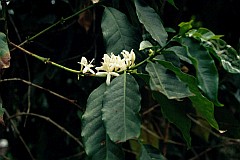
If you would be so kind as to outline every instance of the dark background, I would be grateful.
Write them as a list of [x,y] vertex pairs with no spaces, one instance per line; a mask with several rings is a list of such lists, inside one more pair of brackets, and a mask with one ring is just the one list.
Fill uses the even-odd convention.
[[[68,67],[75,69],[81,69],[78,63],[83,55],[90,59],[94,58],[99,62],[101,57],[105,53],[100,26],[101,20],[102,7],[97,7],[89,13],[85,15],[91,17],[95,14],[95,19],[87,18],[82,24],[78,16],[66,22],[55,27],[32,41],[25,44],[24,47],[30,51],[41,56],[48,57],[53,61]],[[178,31],[178,24],[184,21],[189,21],[195,18],[195,24],[202,27],[208,28],[216,34],[224,35],[223,39],[229,44],[239,51],[240,42],[240,0],[175,0],[177,9],[165,1],[155,0],[148,0],[149,4],[159,13],[163,21],[165,27],[170,27]],[[13,50],[11,53],[11,67],[4,72],[1,78],[19,78],[27,80],[74,100],[84,109],[88,95],[104,80],[90,77],[77,79],[77,75],[43,63],[36,59],[28,56],[18,50]],[[8,32],[9,40],[17,44],[23,42],[26,38],[34,35],[62,18],[70,15],[90,4],[89,0],[12,0],[7,7],[15,12],[8,16]],[[70,159],[82,159],[84,155],[78,155],[83,149],[65,134],[46,121],[35,117],[28,117],[26,126],[24,126],[25,118],[24,116],[14,120],[22,136],[30,148],[33,155],[38,159],[47,160]],[[31,112],[41,114],[50,118],[68,130],[74,135],[80,138],[81,130],[81,124],[80,119],[82,112],[75,106],[57,97],[38,89],[31,87]],[[236,138],[240,138],[240,127],[239,122],[240,118],[240,102],[238,95],[240,94],[239,75],[230,74],[220,69],[220,78],[221,76],[219,98],[221,102],[225,104],[225,108],[216,108],[216,117],[221,127],[230,129],[227,135]],[[168,159],[189,159],[202,152],[207,148],[212,148],[210,152],[199,159],[216,159],[220,160],[231,159],[233,160],[239,158],[240,146],[229,146],[225,149],[221,147],[212,147],[220,142],[217,138],[211,137],[209,142],[205,142],[200,138],[193,134],[193,146],[203,146],[192,150],[187,150],[178,146],[169,145],[171,152],[167,156]],[[3,102],[3,106],[11,116],[18,112],[27,110],[28,98],[28,85],[21,82],[12,81],[0,84]],[[9,150],[8,157],[12,157],[19,160],[28,160],[29,156],[18,136],[10,124],[9,120],[5,120],[6,126],[0,128],[0,138],[7,138],[9,141]],[[132,5],[132,1],[128,3],[123,0],[119,1],[118,5],[113,1],[107,0],[105,5],[114,5],[120,10],[126,13],[128,7],[125,4]],[[91,24],[87,32],[85,28],[87,21]],[[128,15],[131,22],[134,24],[134,20]]]

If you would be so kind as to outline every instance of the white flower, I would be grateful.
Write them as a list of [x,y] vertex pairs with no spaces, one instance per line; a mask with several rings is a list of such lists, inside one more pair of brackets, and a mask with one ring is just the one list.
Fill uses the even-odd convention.
[[127,68],[134,65],[135,60],[136,56],[135,58],[135,54],[133,50],[133,48],[130,53],[128,51],[124,50],[121,52],[122,55],[126,65],[126,69]]
[[91,68],[95,66],[92,65],[93,59],[89,64],[86,58],[84,57],[82,57],[81,60],[82,61],[77,63],[81,64],[81,68],[80,71],[82,71],[84,73],[91,72],[89,73],[95,74],[95,73]]
[[[98,76],[105,77],[105,76],[107,77],[106,82],[107,86],[108,84],[109,86],[112,75],[113,76],[119,76],[119,73],[117,73],[125,70],[129,68],[134,65],[135,59],[135,54],[132,49],[130,53],[128,51],[124,50],[120,53],[122,54],[122,58],[120,55],[114,55],[112,52],[109,56],[108,54],[104,54],[102,60],[103,58],[102,66],[94,68],[98,71],[96,74]],[[87,60],[84,60],[83,64],[85,64],[85,61]]]

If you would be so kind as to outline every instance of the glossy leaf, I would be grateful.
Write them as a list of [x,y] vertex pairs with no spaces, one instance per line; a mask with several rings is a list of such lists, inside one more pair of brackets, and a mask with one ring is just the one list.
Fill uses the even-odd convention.
[[4,33],[0,32],[0,70],[6,68],[8,68],[10,65],[10,52],[8,47],[6,35]]
[[160,46],[164,46],[166,43],[168,36],[168,35],[162,23],[161,19],[154,9],[150,7],[142,0],[135,0],[136,12],[140,22],[143,24],[146,29],[151,35],[154,40],[158,42]]
[[139,159],[140,160],[167,160],[161,153],[158,149],[155,148],[150,145],[143,145],[142,143],[141,148],[141,153]]
[[139,87],[134,77],[125,73],[115,78],[114,78],[108,87],[105,93],[102,112],[103,112],[103,120],[108,134],[111,140],[115,142],[124,142],[130,139],[139,137],[140,133],[140,128],[141,124],[139,114],[141,97],[139,91]]
[[166,68],[172,71],[184,82],[188,84],[190,91],[196,96],[190,96],[189,98],[191,101],[193,106],[196,110],[197,114],[208,121],[209,124],[214,128],[218,130],[219,128],[217,123],[214,117],[214,106],[212,102],[202,95],[198,88],[197,80],[192,76],[182,72],[180,69],[180,68],[175,67],[172,63],[165,61],[158,61],[158,63],[160,63]]
[[172,73],[168,73],[166,69],[160,64],[151,62],[149,62],[146,67],[146,71],[149,73],[150,77],[150,87],[152,91],[157,91],[162,93],[168,97],[168,99],[179,99],[191,96],[193,96],[193,94],[189,91],[188,87],[185,83],[181,81]]
[[113,52],[115,54],[120,54],[122,50],[126,50],[130,51],[131,49],[135,49],[138,50],[139,46],[140,41],[141,43],[141,37],[139,33],[136,30],[129,22],[126,16],[126,15],[115,9],[110,7],[105,7],[102,18],[101,26],[105,45],[106,49],[106,52],[109,53]]
[[82,135],[86,153],[93,160],[119,160],[123,159],[123,153],[121,149],[118,145],[111,141],[106,133],[106,132],[102,119],[102,114],[101,110],[102,110],[103,97],[104,93],[106,90],[106,84],[104,83],[92,92],[89,97],[87,101],[87,105],[86,110],[82,117],[82,131],[81,135]]
[[210,52],[211,53],[218,59],[219,59],[222,65],[225,70],[231,73],[240,73],[240,55],[234,48],[229,45],[224,41],[220,39],[216,40],[212,40],[207,42],[208,43],[203,43],[203,44]]
[[191,120],[185,115],[187,114],[185,111],[187,107],[182,104],[179,102],[172,100],[170,100],[166,97],[158,92],[154,92],[153,95],[154,99],[158,102],[161,108],[162,113],[165,118],[169,120],[168,121],[174,124],[181,132],[183,136],[183,137],[187,143],[188,147],[192,146],[191,145],[191,138],[190,134],[191,124]]
[[190,31],[186,33],[186,36],[195,38],[195,39],[199,40],[204,47],[218,59],[219,59],[223,66],[225,70],[226,70],[231,73],[240,73],[240,56],[234,48],[227,44],[224,40],[220,39],[223,36],[221,35],[216,35],[212,32],[209,30],[205,28],[200,28],[198,29],[190,30]]
[[182,38],[182,45],[185,46],[189,57],[190,60],[191,58],[192,63],[194,66],[196,71],[196,75],[198,80],[200,89],[201,89],[210,100],[214,102],[214,104],[219,106],[223,105],[218,101],[218,87],[219,81],[218,72],[213,59],[212,58],[205,48],[200,45],[200,44],[193,41],[192,39],[188,38]]

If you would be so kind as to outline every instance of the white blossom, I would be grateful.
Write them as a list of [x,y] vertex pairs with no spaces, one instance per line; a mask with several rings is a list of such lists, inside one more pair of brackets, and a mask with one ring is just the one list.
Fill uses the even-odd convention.
[[82,57],[81,60],[82,61],[77,63],[81,64],[81,68],[80,71],[82,71],[84,73],[91,72],[89,73],[95,74],[95,73],[91,68],[95,66],[93,64],[92,66],[93,59],[92,61],[88,63],[87,59],[84,57]]
[[106,82],[107,86],[108,85],[110,84],[111,76],[118,76],[120,75],[116,72],[120,72],[125,70],[128,68],[129,68],[134,65],[135,59],[135,54],[132,49],[130,53],[128,51],[124,50],[121,53],[123,57],[122,59],[120,55],[114,55],[112,52],[110,55],[106,54],[105,53],[102,59],[103,59],[102,66],[94,68],[98,71],[96,74],[98,76],[105,76],[107,77]]

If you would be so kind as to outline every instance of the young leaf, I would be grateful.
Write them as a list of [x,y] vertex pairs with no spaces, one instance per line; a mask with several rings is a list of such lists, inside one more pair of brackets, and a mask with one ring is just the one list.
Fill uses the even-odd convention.
[[0,70],[4,68],[8,68],[10,65],[10,53],[7,42],[6,35],[4,33],[0,32]]
[[135,79],[131,75],[124,73],[114,79],[108,87],[104,95],[103,106],[102,113],[103,111],[103,120],[108,134],[111,140],[115,142],[125,142],[126,140],[139,137],[140,133],[140,128],[141,124],[139,114],[141,97],[139,91],[139,87]]
[[123,159],[123,152],[119,146],[110,140],[106,132],[102,119],[102,111],[101,113],[103,98],[104,93],[106,90],[106,84],[104,83],[92,92],[89,97],[87,101],[87,107],[85,112],[82,117],[82,131],[81,135],[82,135],[86,153],[93,160],[119,160]]
[[191,125],[191,121],[186,115],[187,113],[185,112],[186,108],[186,106],[185,106],[179,102],[172,100],[166,99],[168,98],[164,96],[158,92],[153,92],[153,96],[156,101],[158,102],[161,107],[162,114],[163,114],[165,118],[167,118],[169,122],[173,123],[181,132],[184,138],[187,143],[187,146],[190,147],[191,145],[191,138],[190,133]]
[[104,12],[102,18],[101,26],[105,45],[106,49],[106,52],[109,53],[113,52],[115,54],[120,54],[122,50],[126,50],[131,51],[129,50],[134,49],[138,50],[141,39],[140,35],[137,31],[129,22],[126,16],[126,15],[115,9],[110,7],[105,7]]
[[142,143],[141,148],[141,153],[139,159],[140,160],[167,160],[161,153],[158,149],[155,148],[150,145],[143,145]]
[[135,0],[136,12],[140,22],[143,24],[146,29],[151,35],[154,40],[158,42],[160,46],[164,46],[166,43],[168,36],[168,35],[165,29],[159,16],[155,11],[154,9],[150,7],[142,0]]
[[195,68],[197,73],[196,74],[199,84],[200,89],[201,89],[210,100],[214,102],[214,104],[218,106],[222,106],[222,105],[218,100],[218,80],[219,80],[217,68],[216,67],[214,61],[205,48],[200,45],[200,44],[193,41],[192,39],[188,38],[182,38],[182,45],[185,46],[189,57],[191,60]]
[[189,91],[188,87],[185,83],[181,81],[172,73],[166,73],[167,69],[166,69],[160,64],[151,62],[147,64],[146,69],[150,76],[150,87],[152,91],[157,91],[162,93],[168,97],[168,99],[179,99],[191,96],[193,96],[193,94]]
[[199,115],[203,118],[207,120],[210,125],[214,128],[218,130],[219,128],[217,123],[214,117],[214,106],[212,102],[202,95],[198,88],[197,84],[197,80],[192,76],[182,72],[179,68],[175,67],[172,63],[165,61],[159,61],[161,60],[157,61],[166,68],[172,71],[184,82],[188,84],[190,91],[196,96],[190,96],[189,98],[192,102],[193,106],[196,110]]

